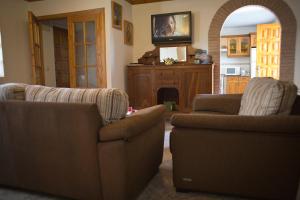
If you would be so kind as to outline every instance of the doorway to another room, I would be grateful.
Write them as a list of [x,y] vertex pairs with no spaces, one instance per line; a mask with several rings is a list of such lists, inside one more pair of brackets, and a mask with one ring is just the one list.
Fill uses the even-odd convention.
[[225,21],[221,30],[220,37],[220,92],[224,94],[234,94],[243,93],[246,86],[250,79],[254,77],[272,77],[279,80],[280,72],[280,60],[281,30],[281,26],[278,19],[275,14],[268,9],[262,6],[250,5],[252,6],[245,6],[236,10],[229,15]]
[[44,68],[45,76],[45,85],[52,87],[70,87],[70,83],[69,60],[68,37],[68,33],[67,18],[63,19],[51,20],[46,20],[41,22],[42,33],[43,53]]

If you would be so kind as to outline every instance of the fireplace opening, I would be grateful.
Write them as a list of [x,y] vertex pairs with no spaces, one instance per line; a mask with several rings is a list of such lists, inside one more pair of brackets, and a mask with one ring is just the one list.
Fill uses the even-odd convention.
[[167,108],[170,111],[174,111],[178,110],[179,100],[179,93],[177,89],[175,88],[160,88],[157,92],[157,104],[164,104]]

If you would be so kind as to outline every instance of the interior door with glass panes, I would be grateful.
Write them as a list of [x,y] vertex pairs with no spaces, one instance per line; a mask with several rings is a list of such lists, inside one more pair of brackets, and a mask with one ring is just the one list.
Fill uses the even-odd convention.
[[69,51],[70,75],[70,86],[80,88],[89,88],[106,87],[106,77],[105,54],[105,46],[104,13],[104,9],[96,9],[98,10],[77,13],[68,17]]

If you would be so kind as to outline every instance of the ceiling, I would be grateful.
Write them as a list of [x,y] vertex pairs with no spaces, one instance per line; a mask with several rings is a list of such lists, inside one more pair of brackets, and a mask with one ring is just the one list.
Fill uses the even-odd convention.
[[254,26],[258,24],[264,24],[273,23],[277,21],[279,21],[278,20],[275,14],[268,9],[262,6],[258,6],[250,5],[252,6],[247,6],[240,8],[236,10],[228,16],[223,25],[223,27],[227,28],[238,27]]
[[[171,0],[125,0],[128,2],[134,5],[137,4],[154,3],[152,2],[170,1]],[[42,1],[40,0],[24,0],[29,2],[38,1]]]
[[134,5],[137,4],[154,3],[153,2],[170,1],[171,0],[125,0],[132,4]]

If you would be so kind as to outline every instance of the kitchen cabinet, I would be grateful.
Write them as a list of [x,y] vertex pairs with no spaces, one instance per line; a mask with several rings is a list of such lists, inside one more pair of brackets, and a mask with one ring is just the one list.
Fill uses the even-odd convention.
[[226,94],[242,94],[244,91],[247,85],[251,78],[248,76],[226,76]]
[[257,37],[256,33],[250,33],[250,38],[251,48],[256,48],[257,44]]
[[228,51],[227,53],[228,57],[245,57],[250,56],[250,36],[248,35],[245,35],[241,36],[227,36],[227,40],[228,46],[227,44]]

